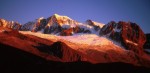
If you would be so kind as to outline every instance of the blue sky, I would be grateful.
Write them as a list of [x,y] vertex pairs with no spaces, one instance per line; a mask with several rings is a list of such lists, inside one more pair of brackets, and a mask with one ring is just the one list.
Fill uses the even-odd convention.
[[22,24],[23,24],[29,21],[35,20],[36,18],[43,17],[47,18],[55,13],[68,16],[71,18],[80,22],[84,22],[88,19],[107,24],[108,22],[112,21],[112,20],[117,22],[120,21],[129,21],[137,23],[142,29],[145,33],[150,33],[150,0],[0,0],[0,18],[3,18],[7,20],[12,20],[17,21]]

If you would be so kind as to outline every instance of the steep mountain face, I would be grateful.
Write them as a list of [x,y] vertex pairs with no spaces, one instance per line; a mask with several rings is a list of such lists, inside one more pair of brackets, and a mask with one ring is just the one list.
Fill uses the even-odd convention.
[[80,23],[66,16],[62,16],[57,14],[55,14],[50,17],[46,19],[42,18],[44,17],[37,19],[37,20],[33,22],[29,22],[23,25],[21,29],[22,30],[26,30],[30,31],[35,32],[41,31],[42,33],[49,34],[58,34],[63,36],[67,36],[72,35],[76,33],[94,33],[99,31],[101,27],[105,24],[98,23],[91,20],[87,20],[86,23],[82,24],[84,23]]
[[62,59],[62,60],[67,62],[76,61],[80,61],[81,59],[81,55],[80,55],[74,50],[70,49],[70,47],[69,47],[64,43],[59,41],[57,42],[56,42],[50,46],[50,47],[49,51],[53,53],[53,55],[58,57]]
[[150,54],[150,34],[149,33],[144,35],[146,35],[146,41],[144,45],[144,51],[149,54]]
[[45,27],[47,23],[47,20],[42,17],[35,20],[36,21],[31,21],[26,23],[23,25],[22,26],[20,30],[25,31],[32,31],[33,32],[42,31]]
[[66,16],[61,16],[57,14],[54,14],[54,15],[49,18],[48,17],[48,22],[45,28],[44,33],[58,33],[62,31],[63,30],[75,27],[78,25],[78,22],[77,22]]
[[101,29],[101,28],[105,25],[97,22],[95,22],[91,20],[87,20],[86,23],[87,24],[91,26],[93,26],[94,30],[97,31]]
[[143,46],[146,41],[146,38],[143,32],[139,26],[135,23],[129,22],[125,22],[121,21],[117,23],[113,21],[109,23],[102,28],[100,32],[100,35],[104,35],[122,44],[125,48],[133,51],[138,54],[142,54],[143,52]]
[[59,41],[58,41],[54,43],[50,46],[48,47],[50,48],[44,51],[47,52],[49,51],[53,56],[60,58],[63,62],[71,62],[84,61],[91,62],[89,63],[94,63],[95,61],[91,58],[87,56],[81,52],[78,51],[73,49],[63,42]]
[[31,21],[29,22],[28,22],[23,25],[20,30],[23,31],[27,31],[32,30],[33,26],[34,26],[35,22]]
[[11,29],[19,30],[21,28],[21,24],[20,24],[17,22],[12,21],[8,21],[4,19],[0,19],[0,27],[13,28]]
[[14,30],[7,28],[0,27],[0,42],[1,46],[0,49],[2,49],[6,48],[1,45],[3,44],[7,46],[10,46],[17,49],[18,50],[24,51],[35,55],[45,59],[47,60],[58,61],[62,61],[58,58],[53,56],[46,53],[40,52],[37,47],[40,47],[41,45],[42,44],[47,45],[51,45],[53,42],[49,40],[42,39],[35,36],[27,35],[20,34],[17,30]]

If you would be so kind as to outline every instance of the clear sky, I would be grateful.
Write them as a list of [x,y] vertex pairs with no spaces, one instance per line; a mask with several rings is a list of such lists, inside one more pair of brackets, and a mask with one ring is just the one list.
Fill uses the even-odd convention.
[[56,13],[61,15],[65,15],[68,16],[73,19],[80,22],[84,22],[88,19],[99,22],[107,24],[110,21],[117,21],[117,22],[121,20],[125,21],[129,21],[137,23],[142,29],[145,33],[150,33],[150,0],[0,0],[0,18],[5,18],[3,19],[17,21],[22,24],[26,23],[26,22],[34,20],[40,17],[44,17],[46,18]]

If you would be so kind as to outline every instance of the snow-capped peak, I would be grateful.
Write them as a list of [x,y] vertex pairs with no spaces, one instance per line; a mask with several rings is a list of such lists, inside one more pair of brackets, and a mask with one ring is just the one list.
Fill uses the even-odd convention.
[[93,23],[101,28],[105,25],[105,24],[94,21],[93,22]]
[[63,19],[65,20],[68,19],[73,20],[67,16],[56,14],[53,15],[57,18],[55,19],[60,19],[58,20]]
[[44,19],[44,17],[40,17],[40,18],[37,19],[40,20]]
[[56,23],[62,27],[63,26],[68,26],[73,27],[77,25],[78,23],[78,22],[72,19],[67,16],[62,15],[54,14],[50,20],[49,21],[50,26],[51,25],[55,25]]
[[37,19],[37,22],[41,23],[39,22],[44,19],[44,17],[41,17]]
[[[66,31],[66,33],[70,33],[71,34],[73,32],[75,33],[73,34],[78,33],[92,33],[96,34],[95,33],[97,34],[103,26],[104,24],[89,20],[89,21],[86,22],[88,23],[83,23],[77,22],[77,21],[70,18],[70,17],[63,15],[55,14],[50,17],[46,19],[43,17],[38,18],[34,23],[31,23],[30,21],[30,23],[23,26],[22,26],[23,28],[21,29],[25,30],[23,29],[30,30],[35,32],[43,30],[45,31],[42,33],[52,33],[56,34]],[[73,30],[72,32],[68,30],[71,29]]]
[[91,26],[99,26],[101,29],[105,24],[94,21],[90,20],[87,20],[86,23],[87,24]]

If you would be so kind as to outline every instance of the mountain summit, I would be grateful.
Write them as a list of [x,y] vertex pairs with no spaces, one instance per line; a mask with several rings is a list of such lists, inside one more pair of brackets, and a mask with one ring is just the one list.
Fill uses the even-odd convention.
[[90,21],[86,21],[86,23],[80,23],[72,19],[67,16],[57,15],[59,14],[55,14],[46,19],[42,18],[38,18],[36,21],[25,23],[27,24],[22,25],[21,31],[22,30],[26,30],[34,32],[41,31],[43,33],[49,34],[53,33],[51,34],[67,35],[73,35],[73,33],[94,33],[98,31],[100,29],[101,29],[104,24],[95,22],[91,20]]
[[13,28],[11,29],[19,30],[21,28],[21,24],[20,24],[17,22],[12,21],[8,21],[4,19],[0,19],[0,27]]

